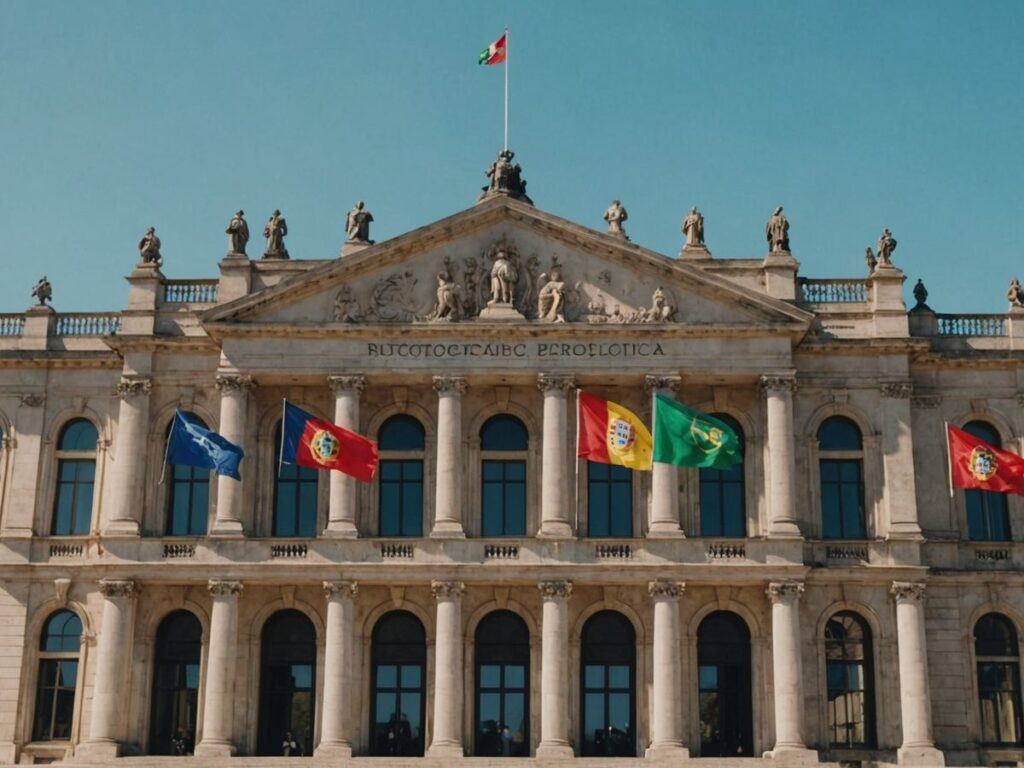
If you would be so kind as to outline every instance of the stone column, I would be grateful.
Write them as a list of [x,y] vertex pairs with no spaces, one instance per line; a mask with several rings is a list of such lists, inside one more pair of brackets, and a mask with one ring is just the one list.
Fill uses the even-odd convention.
[[687,759],[690,752],[685,748],[682,718],[681,658],[680,643],[679,598],[684,589],[684,584],[660,580],[649,582],[649,594],[654,598],[652,716],[651,743],[646,752],[646,758]]
[[900,582],[892,583],[890,591],[896,602],[897,635],[902,732],[902,744],[897,753],[899,764],[938,766],[944,765],[944,755],[935,746],[932,728],[924,608],[925,587],[924,583]]
[[543,393],[543,412],[541,525],[537,536],[555,538],[572,538],[573,532],[569,511],[568,492],[571,483],[568,468],[568,451],[570,436],[568,425],[567,393],[576,386],[572,376],[541,374],[538,378],[538,387]]
[[354,600],[358,591],[357,583],[348,581],[334,582],[324,581],[323,585],[327,598],[321,736],[315,752],[316,757],[352,757],[352,733],[349,703],[356,695],[353,673],[354,641]]
[[452,376],[434,376],[433,386],[438,398],[435,517],[430,536],[438,538],[461,538],[465,536],[462,522],[463,512],[463,460],[462,410],[461,397],[467,388],[466,378]]
[[91,717],[88,740],[76,748],[76,756],[98,761],[105,761],[119,756],[123,731],[123,719],[127,709],[125,690],[127,682],[125,671],[130,668],[131,629],[133,600],[135,589],[134,581],[104,580],[99,581],[99,588],[104,599],[96,652],[96,667],[92,699]]
[[767,536],[777,538],[800,538],[801,534],[796,517],[795,498],[795,459],[792,398],[795,387],[795,379],[790,376],[761,376],[760,384],[765,396],[766,404],[768,455],[768,482],[767,495],[769,503],[769,524]]
[[766,592],[772,603],[772,659],[775,719],[775,744],[772,756],[779,757],[784,753],[787,758],[799,757],[806,751],[806,759],[816,761],[816,755],[806,748],[803,733],[803,713],[802,668],[800,644],[799,600],[804,591],[804,584],[797,582],[773,582],[768,585]]
[[[679,515],[679,491],[678,468],[672,464],[654,463],[651,474],[651,497],[647,537],[679,537],[683,536]],[[652,418],[655,396],[660,394],[673,399],[681,381],[679,376],[658,376],[650,375],[645,378],[645,388],[652,400]]]
[[146,458],[146,438],[149,420],[149,397],[152,387],[152,379],[136,376],[122,376],[117,388],[117,393],[120,399],[117,431],[113,445],[115,458],[111,478],[110,499],[105,522],[102,531],[104,536],[137,536],[141,533],[142,506],[140,493],[143,483],[143,470]]
[[892,382],[881,385],[882,405],[882,426],[881,443],[884,471],[883,493],[888,513],[889,526],[888,537],[923,540],[918,520],[910,402],[912,391],[911,382]]
[[[216,387],[220,393],[220,417],[219,432],[226,440],[243,447],[246,441],[248,400],[249,393],[255,388],[255,383],[250,376],[233,374],[218,374],[215,380]],[[222,474],[217,475],[217,494],[216,515],[210,535],[238,537],[243,535],[244,527],[242,521],[244,487],[242,482]]]
[[572,590],[572,583],[567,581],[541,582],[538,586],[543,598],[542,627],[541,696],[541,739],[536,751],[536,758],[570,758],[574,756],[569,737],[568,602]]
[[210,758],[231,756],[236,751],[232,741],[237,634],[238,630],[238,600],[243,591],[242,582],[209,580],[208,589],[212,597],[203,712],[203,736],[194,753],[198,757]]
[[463,582],[445,581],[432,581],[432,590],[437,602],[435,656],[434,664],[435,672],[434,703],[432,739],[427,757],[461,758],[464,754],[462,738],[463,686],[463,643],[461,613],[461,604],[464,587]]
[[[330,475],[328,523],[323,535],[338,538],[358,538],[357,517],[357,479],[339,471],[331,471]],[[328,376],[328,383],[335,396],[335,423],[353,432],[359,432],[359,403],[361,394],[365,387],[365,378],[360,375]]]

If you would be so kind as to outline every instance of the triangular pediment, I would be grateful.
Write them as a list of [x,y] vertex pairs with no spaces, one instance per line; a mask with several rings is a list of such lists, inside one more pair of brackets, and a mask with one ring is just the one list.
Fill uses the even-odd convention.
[[793,330],[806,328],[811,316],[790,304],[742,287],[691,265],[644,249],[625,239],[586,228],[508,198],[496,198],[442,220],[292,276],[278,284],[207,311],[202,318],[205,326],[223,331],[238,324],[289,326],[369,324],[506,323],[515,324],[658,324],[682,326],[787,326]]

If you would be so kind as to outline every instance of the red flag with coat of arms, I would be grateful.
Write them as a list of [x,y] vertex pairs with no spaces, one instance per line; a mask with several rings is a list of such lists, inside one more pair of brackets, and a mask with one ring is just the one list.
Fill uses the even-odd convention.
[[963,430],[947,424],[947,435],[950,465],[951,485],[956,488],[975,489],[1024,495],[1024,458],[1014,453],[996,448]]

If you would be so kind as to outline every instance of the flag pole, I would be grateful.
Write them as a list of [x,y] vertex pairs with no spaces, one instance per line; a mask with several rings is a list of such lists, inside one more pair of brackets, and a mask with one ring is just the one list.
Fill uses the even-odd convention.
[[167,439],[165,449],[162,469],[160,478],[158,482],[158,486],[164,483],[168,454],[175,423],[177,421],[179,409],[177,407],[172,422],[172,427]]
[[947,472],[950,498],[954,498],[954,492],[952,476],[952,461],[950,445],[950,438],[949,425],[948,421],[944,421],[944,428],[947,447]]
[[580,387],[575,388],[576,402],[576,434],[574,458],[575,476],[574,490],[575,496],[575,500],[574,509],[575,513],[574,522],[574,529],[578,538],[579,534],[579,491],[580,487],[579,483],[580,465],[579,449],[580,439]]
[[281,440],[279,448],[279,457],[278,478],[280,475],[283,464],[283,451],[285,431],[286,426],[285,423],[287,402],[286,398],[282,398],[282,411],[281,434]]
[[508,147],[508,124],[509,102],[509,42],[508,29],[506,26],[505,31],[504,94],[504,149],[507,153]]

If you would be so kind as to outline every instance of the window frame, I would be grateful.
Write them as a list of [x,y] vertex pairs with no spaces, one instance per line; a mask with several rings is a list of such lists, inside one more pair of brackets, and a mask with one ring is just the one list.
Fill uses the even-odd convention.
[[[279,461],[275,450],[273,464],[270,504],[269,536],[273,538],[316,538],[320,529],[320,479],[321,471],[297,465],[283,464]],[[294,472],[295,476],[284,479],[284,483],[294,486],[295,504],[295,518],[294,533],[279,533],[277,529],[279,504],[279,494],[282,483],[281,473],[287,467],[288,472]],[[303,508],[301,504],[302,488],[312,484],[314,489],[313,526],[312,533],[307,536],[299,532]],[[280,447],[283,420],[277,420],[272,433],[274,437],[273,446]],[[309,473],[304,478],[302,473]]]
[[[35,644],[34,675],[31,688],[32,702],[31,716],[27,720],[26,725],[29,743],[46,744],[71,744],[77,741],[82,691],[84,660],[86,645],[86,623],[78,612],[67,606],[60,606],[49,611],[40,626]],[[67,738],[37,738],[36,724],[38,717],[44,663],[57,662],[74,661],[76,665],[72,708]],[[61,613],[68,613],[78,620],[81,631],[77,648],[69,651],[47,651],[42,649],[43,639],[48,626],[53,619]],[[53,724],[51,720],[49,730],[52,735]],[[56,708],[56,696],[51,708]]]
[[[637,724],[639,689],[637,674],[638,670],[639,641],[635,626],[625,614],[614,608],[605,608],[597,611],[587,618],[580,630],[579,643],[578,686],[578,709],[579,757],[612,757],[635,758],[640,736]],[[609,717],[609,703],[610,695],[624,691],[629,695],[629,723],[633,726],[628,736],[632,752],[625,755],[614,755],[586,752],[588,741],[587,737],[586,704],[587,692],[602,695],[603,716],[606,724]],[[632,636],[632,644],[607,642],[587,643],[586,636],[589,625],[606,615],[615,615],[623,626],[628,626]],[[611,662],[588,658],[588,649],[603,646],[620,650],[628,647],[632,649],[630,659],[625,664],[625,651],[622,659]],[[608,668],[615,666],[628,666],[629,683],[626,688],[610,686],[608,679]],[[603,685],[588,687],[586,671],[587,666],[601,666],[603,670]]]
[[[377,618],[370,633],[369,672],[367,683],[369,687],[368,738],[367,755],[378,757],[389,757],[387,753],[377,752],[376,725],[377,698],[380,691],[395,691],[399,702],[401,691],[418,691],[420,699],[420,730],[418,752],[407,757],[425,756],[427,745],[426,741],[427,721],[426,703],[428,690],[428,648],[429,642],[424,624],[413,612],[403,609],[393,609],[385,612]],[[422,634],[422,644],[418,640],[412,642],[398,643],[383,643],[378,641],[378,632],[383,623],[397,614],[404,614],[416,621]],[[420,669],[419,688],[401,687],[401,666],[419,665]],[[394,666],[399,668],[395,688],[378,686],[377,681],[379,666]],[[383,652],[382,646],[401,646],[407,653],[405,659],[380,659]]]
[[[166,464],[166,489],[163,502],[164,519],[162,529],[162,536],[170,538],[203,538],[210,532],[210,512],[213,501],[213,489],[216,484],[213,480],[213,470],[190,466]],[[179,484],[187,484],[189,500],[188,505],[188,524],[187,531],[183,533],[172,533],[175,499]],[[205,514],[202,518],[202,531],[193,530],[192,525],[196,512],[194,505],[194,497],[196,486],[206,486],[206,501]],[[172,417],[167,426],[164,445],[165,456],[174,422]],[[210,429],[205,420],[196,413],[189,411],[188,415],[195,419],[206,429]],[[175,474],[180,466],[182,472],[188,472],[188,477],[177,478]],[[200,479],[205,472],[205,481]]]
[[[981,543],[998,542],[1009,542],[1013,540],[1013,533],[1008,494],[1005,494],[977,489],[962,489],[960,495],[963,506],[963,528],[965,537],[968,541]],[[969,418],[960,428],[973,436],[983,440],[997,448],[1003,449],[1003,431],[991,420],[985,417]],[[986,533],[985,537],[974,537],[971,532],[972,498],[979,505],[982,518],[982,523]],[[993,515],[1001,515],[1005,531],[1005,537],[997,537],[992,534]],[[986,436],[976,435],[970,428],[976,425],[989,430],[995,438],[994,442]]]
[[[821,627],[821,644],[824,673],[823,675],[825,716],[824,721],[829,749],[836,750],[869,750],[877,748],[878,738],[876,676],[875,644],[873,627],[862,614],[854,610],[844,608],[830,614]],[[862,669],[863,687],[858,691],[863,695],[864,707],[864,729],[865,741],[861,743],[842,743],[834,741],[830,720],[830,694],[832,690],[839,690],[830,687],[828,673],[830,661],[828,654],[830,640],[827,636],[828,624],[842,617],[852,618],[860,627],[862,634],[862,660],[842,659],[836,661],[847,667],[859,663]],[[843,689],[843,693],[850,693],[853,689]]]
[[[162,631],[171,631],[168,622],[180,614],[188,614],[199,629],[198,641],[188,641],[198,645],[198,656],[195,661],[197,672],[195,715],[196,720],[190,733],[192,751],[198,743],[197,737],[200,723],[199,715],[202,704],[201,695],[205,678],[205,649],[206,631],[200,618],[195,612],[187,608],[175,608],[164,614],[156,626],[156,630],[153,635],[152,656],[150,667],[151,678],[149,689],[147,738],[146,755],[173,755],[173,752],[153,752],[156,736],[156,725],[155,712],[157,692],[160,685],[159,666],[163,663],[170,663],[178,667],[192,662],[183,662],[180,657],[167,661],[160,656]],[[175,692],[189,689],[174,688]]]
[[[698,468],[696,472],[696,522],[700,537],[709,538],[746,538],[751,534],[748,515],[747,482],[747,466],[750,459],[747,442],[747,434],[739,420],[730,414],[723,412],[715,412],[710,415],[733,428],[739,438],[743,460],[741,464],[729,470],[708,469]],[[706,483],[718,487],[720,527],[725,528],[724,522],[728,516],[725,507],[725,487],[738,485],[740,505],[739,511],[741,532],[736,534],[728,533],[711,533],[705,530],[704,487]],[[737,475],[733,479],[724,476],[731,471]],[[715,473],[713,477],[705,478],[705,473]]]
[[[97,518],[98,497],[96,492],[99,481],[98,473],[100,469],[99,456],[100,430],[92,420],[83,416],[77,416],[68,419],[62,424],[58,432],[54,454],[54,463],[53,502],[50,509],[51,515],[48,536],[72,537],[91,536],[94,532],[94,524]],[[90,494],[89,517],[87,529],[84,533],[57,533],[58,509],[61,501],[62,471],[65,462],[77,465],[92,463],[92,474]],[[96,434],[97,441],[91,450],[81,449],[66,449],[61,447],[61,441],[70,427],[79,422],[84,422],[91,426]],[[73,491],[71,507],[71,531],[75,528],[76,515],[75,515],[77,492],[80,482],[77,476],[72,482]]]
[[[586,534],[588,538],[633,538],[635,534],[635,506],[636,474],[632,469],[619,465],[596,462],[583,459],[586,466]],[[593,522],[595,497],[592,492],[594,484],[601,484],[608,487],[606,508],[608,533],[598,534],[594,532]],[[612,501],[612,487],[626,484],[626,496],[630,502],[627,510],[618,513],[625,518],[628,528],[626,533],[613,533],[616,509]],[[608,477],[595,479],[592,474],[594,467],[607,468]],[[625,478],[612,478],[614,472],[625,472]]]
[[[381,432],[392,421],[406,419],[415,422],[420,431],[423,442],[422,448],[412,449],[388,449],[381,447],[379,451],[380,466],[378,470],[378,478],[375,485],[376,495],[376,525],[377,535],[383,538],[415,538],[424,536],[427,528],[425,517],[427,508],[427,431],[421,420],[409,413],[396,413],[390,415],[383,420],[377,429],[378,444],[382,446]],[[407,483],[415,485],[416,481],[404,478],[406,466],[415,462],[419,463],[420,476],[418,481],[420,496],[420,524],[418,533],[405,533],[404,518],[402,511]],[[398,524],[398,533],[384,533],[384,495],[382,488],[385,482],[397,484],[399,497]],[[384,480],[384,467],[386,462],[399,464],[401,477],[398,481]]]
[[[523,698],[523,723],[524,729],[522,743],[523,755],[512,754],[508,757],[529,757],[531,748],[531,731],[530,727],[531,709],[531,638],[529,626],[521,616],[506,608],[491,611],[481,619],[473,633],[473,755],[480,757],[499,757],[504,755],[486,755],[481,753],[482,745],[479,738],[481,731],[481,711],[480,702],[482,693],[497,693],[501,699],[500,708],[504,710],[506,694],[520,692]],[[519,622],[525,635],[525,642],[510,642],[506,644],[487,642],[481,642],[481,629],[487,630],[487,620],[495,620],[497,614],[509,614]],[[523,666],[523,683],[521,687],[509,686],[506,682],[506,669],[510,666]],[[484,686],[481,671],[484,666],[499,666],[499,686]],[[489,659],[483,649],[493,649],[497,647],[503,648]]]
[[[974,620],[968,640],[970,644],[969,649],[972,661],[972,680],[975,704],[974,710],[977,721],[977,732],[976,741],[981,748],[995,750],[1020,748],[1024,743],[1024,709],[1022,709],[1021,666],[1020,633],[1016,622],[1007,615],[997,610],[985,610]],[[982,704],[982,692],[980,670],[981,664],[996,664],[1015,668],[1015,687],[1016,725],[1018,732],[1018,739],[1013,742],[992,742],[984,740],[984,720]],[[1002,656],[987,654],[977,654],[977,628],[982,621],[993,616],[1006,623],[1012,629],[1015,656]],[[997,716],[996,723],[997,727],[1000,720]]]
[[[523,538],[530,535],[530,505],[529,501],[530,487],[530,431],[525,421],[511,412],[499,412],[491,415],[483,421],[478,432],[480,446],[478,466],[479,470],[479,488],[480,512],[479,516],[480,536],[484,538]],[[521,425],[526,437],[526,445],[524,449],[510,450],[484,449],[483,444],[483,431],[494,420],[501,417],[512,418]],[[501,463],[502,475],[501,486],[503,490],[501,516],[503,533],[490,535],[485,532],[485,516],[487,512],[485,501],[486,486],[495,482],[486,480],[486,466]],[[506,476],[508,465],[521,464],[523,472],[522,488],[523,510],[523,533],[508,533],[507,506],[507,489],[510,483],[521,484],[516,480],[509,481]]]
[[[814,433],[814,443],[817,447],[816,454],[818,517],[819,533],[821,540],[838,541],[864,541],[869,540],[871,533],[870,517],[867,502],[867,456],[865,432],[860,423],[849,415],[841,413],[835,413],[824,418],[818,423]],[[860,509],[860,522],[862,529],[858,535],[852,535],[844,529],[843,488],[853,483],[841,479],[841,466],[849,463],[855,463],[857,467],[857,496]],[[846,421],[857,430],[860,442],[860,449],[824,449],[821,445],[821,432],[828,422],[834,420]],[[826,482],[836,486],[839,503],[839,535],[827,535],[825,519],[826,505]],[[835,481],[826,481],[823,469],[826,463],[839,465],[840,478]]]

